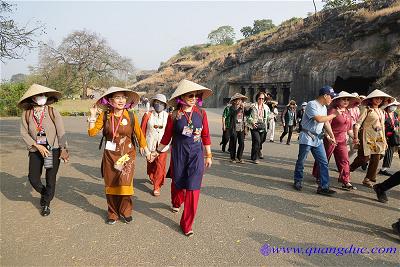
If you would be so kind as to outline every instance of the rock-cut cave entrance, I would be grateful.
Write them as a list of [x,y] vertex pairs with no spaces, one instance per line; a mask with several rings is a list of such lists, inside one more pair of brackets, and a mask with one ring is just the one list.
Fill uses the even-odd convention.
[[368,93],[370,89],[372,84],[376,81],[377,77],[366,77],[358,76],[350,77],[347,79],[343,79],[342,77],[338,76],[337,77],[333,87],[335,91],[335,92],[346,91],[350,93],[356,92],[360,95],[368,95]]

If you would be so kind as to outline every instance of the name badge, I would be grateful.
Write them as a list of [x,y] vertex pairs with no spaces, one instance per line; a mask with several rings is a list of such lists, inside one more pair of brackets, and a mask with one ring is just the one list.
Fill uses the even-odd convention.
[[190,137],[192,136],[193,130],[192,128],[186,125],[186,127],[185,125],[182,132],[182,136],[183,135]]
[[116,143],[115,143],[111,141],[107,141],[106,144],[105,149],[108,150],[112,151],[116,151]]
[[36,138],[36,143],[41,145],[45,145],[47,144],[47,140],[46,136],[42,136],[38,135]]

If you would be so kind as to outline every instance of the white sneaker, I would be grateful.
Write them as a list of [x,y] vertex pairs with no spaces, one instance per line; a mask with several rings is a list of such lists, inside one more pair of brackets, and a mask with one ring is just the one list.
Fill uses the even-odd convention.
[[179,212],[180,208],[174,207],[172,205],[171,209],[172,207],[172,212],[175,213]]

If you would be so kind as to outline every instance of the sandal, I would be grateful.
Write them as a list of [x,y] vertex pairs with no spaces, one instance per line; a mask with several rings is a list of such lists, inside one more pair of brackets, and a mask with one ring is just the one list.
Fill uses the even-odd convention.
[[342,185],[342,189],[350,191],[351,190],[356,190],[357,188],[350,183],[347,183]]
[[364,186],[371,188],[373,188],[373,184],[374,186],[373,182],[372,182],[367,178],[365,178],[362,183]]

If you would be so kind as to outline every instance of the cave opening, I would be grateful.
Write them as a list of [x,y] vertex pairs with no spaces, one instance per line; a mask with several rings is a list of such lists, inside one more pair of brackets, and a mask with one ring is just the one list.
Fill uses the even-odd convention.
[[333,87],[335,91],[335,92],[346,91],[350,93],[356,92],[360,95],[368,95],[368,94],[373,83],[376,81],[377,77],[366,77],[358,76],[350,77],[347,79],[343,79],[342,77],[338,76],[337,77]]

